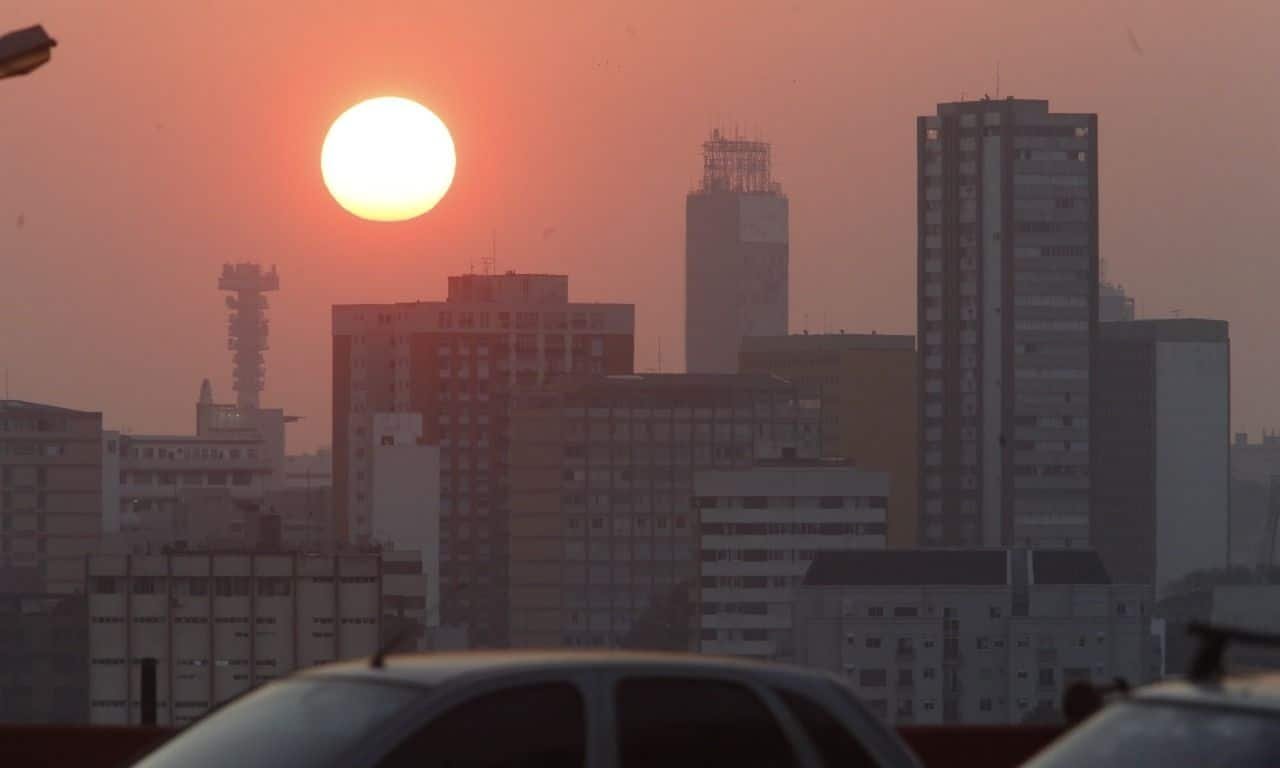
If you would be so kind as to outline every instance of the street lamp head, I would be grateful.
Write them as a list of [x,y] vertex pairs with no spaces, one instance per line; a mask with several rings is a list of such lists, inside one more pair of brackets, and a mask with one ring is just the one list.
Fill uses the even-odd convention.
[[13,31],[0,37],[0,79],[29,73],[50,60],[52,48],[57,44],[39,24],[28,28]]

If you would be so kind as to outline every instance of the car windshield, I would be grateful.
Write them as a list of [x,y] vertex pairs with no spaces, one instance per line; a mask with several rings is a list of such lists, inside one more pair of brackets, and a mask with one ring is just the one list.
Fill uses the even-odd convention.
[[1028,768],[1059,768],[1067,766],[1088,766],[1092,768],[1118,768],[1122,766],[1149,765],[1164,768],[1189,768],[1211,765],[1231,766],[1235,768],[1262,768],[1276,765],[1280,757],[1280,718],[1276,714],[1251,712],[1236,709],[1132,702],[1111,706],[1024,766]]
[[425,694],[422,689],[368,682],[309,679],[296,679],[265,686],[200,721],[139,762],[135,768],[223,768],[289,768],[293,766],[320,768],[335,764],[357,744]]

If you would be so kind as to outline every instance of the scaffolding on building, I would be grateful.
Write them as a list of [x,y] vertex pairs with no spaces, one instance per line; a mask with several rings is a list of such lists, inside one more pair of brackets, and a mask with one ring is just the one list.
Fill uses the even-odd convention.
[[704,166],[700,192],[721,192],[771,194],[781,194],[780,185],[771,179],[771,146],[768,142],[737,137],[729,138],[723,135],[719,129],[714,129],[709,140],[703,143]]

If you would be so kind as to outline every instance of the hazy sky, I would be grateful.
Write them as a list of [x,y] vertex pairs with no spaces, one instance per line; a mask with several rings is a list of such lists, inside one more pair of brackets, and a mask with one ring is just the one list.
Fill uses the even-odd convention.
[[[103,411],[108,424],[137,432],[190,431],[200,379],[210,376],[220,400],[231,400],[224,308],[215,282],[223,261],[256,260],[279,265],[284,290],[272,297],[266,402],[304,417],[291,434],[291,449],[309,449],[329,441],[331,304],[443,298],[446,276],[479,267],[496,229],[499,270],[568,272],[574,299],[636,302],[638,367],[655,368],[660,338],[666,371],[682,362],[683,200],[700,167],[699,145],[713,125],[736,126],[774,142],[776,175],[791,198],[792,329],[915,332],[914,119],[942,101],[994,92],[998,61],[1003,95],[1049,99],[1054,110],[1099,112],[1103,255],[1108,275],[1135,295],[1142,316],[1206,316],[1230,320],[1233,340],[1233,423],[1252,431],[1280,424],[1280,361],[1272,350],[1272,331],[1280,322],[1280,264],[1275,233],[1280,199],[1280,2],[1086,0],[735,2],[235,2],[0,0],[0,30],[41,21],[60,44],[46,68],[0,85],[0,364],[9,368],[11,396]],[[410,223],[384,224],[356,220],[332,202],[321,181],[318,160],[325,129],[348,105],[389,93],[419,100],[440,115],[453,131],[459,157],[455,187],[436,210]]]

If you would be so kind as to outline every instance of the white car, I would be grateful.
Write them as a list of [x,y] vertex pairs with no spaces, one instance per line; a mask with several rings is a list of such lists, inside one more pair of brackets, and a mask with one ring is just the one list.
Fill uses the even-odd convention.
[[810,670],[697,656],[600,652],[507,652],[399,656],[318,667],[261,687],[208,715],[138,762],[137,768],[348,768],[519,767],[540,768],[666,768],[728,766],[735,768],[809,768],[914,767],[920,764],[898,736],[867,711],[838,678]]

